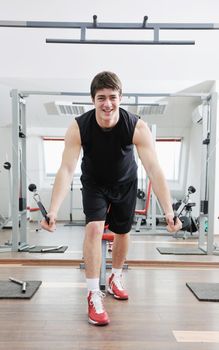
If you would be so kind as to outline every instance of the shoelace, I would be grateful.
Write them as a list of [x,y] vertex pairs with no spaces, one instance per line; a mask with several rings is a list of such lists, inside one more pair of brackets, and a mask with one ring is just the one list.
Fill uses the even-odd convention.
[[113,278],[113,282],[119,290],[123,290],[124,288],[122,283],[121,276],[117,277],[115,277]]
[[103,305],[102,300],[105,296],[105,294],[103,292],[99,291],[95,291],[93,292],[92,293],[91,298],[91,302],[93,305],[95,309],[97,314],[103,313],[105,311]]

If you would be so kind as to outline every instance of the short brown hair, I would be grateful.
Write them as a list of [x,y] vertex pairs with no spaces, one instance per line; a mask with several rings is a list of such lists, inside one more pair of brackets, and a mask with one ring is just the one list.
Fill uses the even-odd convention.
[[120,80],[116,74],[112,72],[108,71],[104,71],[99,73],[93,78],[90,88],[91,97],[94,99],[97,92],[97,91],[105,88],[109,88],[114,90],[118,90],[119,94],[122,95],[122,85]]

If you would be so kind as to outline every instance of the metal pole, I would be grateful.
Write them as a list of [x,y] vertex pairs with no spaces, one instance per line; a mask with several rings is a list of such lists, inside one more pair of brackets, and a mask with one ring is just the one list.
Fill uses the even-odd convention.
[[12,105],[12,176],[13,180],[12,187],[12,251],[18,251],[19,233],[19,176],[19,137],[19,99],[18,90],[14,89],[11,91]]
[[208,214],[207,210],[208,196],[207,189],[208,183],[207,185],[208,169],[207,159],[208,149],[208,145],[206,140],[208,140],[209,129],[209,115],[208,111],[209,107],[209,103],[205,101],[202,105],[202,145],[201,160],[200,183],[200,206],[199,225],[200,223],[199,230],[199,242],[198,244],[200,249],[206,251],[206,238],[205,225],[207,218]]
[[212,95],[212,98],[210,102],[210,138],[208,158],[207,160],[208,164],[208,176],[209,174],[208,183],[208,195],[209,199],[208,208],[208,224],[207,247],[207,254],[212,255],[214,250],[214,244],[215,222],[215,194],[216,196],[215,189],[215,184],[216,178],[215,180],[216,168],[216,149],[217,137],[216,133],[217,129],[217,103],[218,95],[215,91]]
[[[153,232],[156,231],[156,206],[157,200],[152,187],[151,202],[151,209],[152,207],[151,213],[151,217],[152,215],[151,220],[152,228]],[[151,130],[153,138],[154,144],[156,141],[156,126],[154,123],[151,127]]]
[[19,132],[20,148],[20,245],[27,244],[27,209],[26,211],[27,203],[27,195],[26,191],[27,191],[26,160],[26,107],[25,100],[20,98],[19,102],[20,104],[20,128]]

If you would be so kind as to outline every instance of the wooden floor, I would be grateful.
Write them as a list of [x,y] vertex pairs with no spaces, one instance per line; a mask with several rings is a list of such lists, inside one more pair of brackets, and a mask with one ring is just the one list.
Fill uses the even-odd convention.
[[[124,283],[128,290],[130,297],[128,301],[119,301],[114,299],[109,294],[103,299],[111,321],[109,325],[102,327],[91,326],[87,321],[87,306],[86,297],[87,293],[84,276],[84,271],[79,269],[78,261],[82,259],[83,227],[65,227],[60,223],[56,232],[52,234],[42,231],[35,233],[35,225],[30,225],[28,233],[29,244],[60,245],[68,245],[68,250],[64,254],[44,253],[32,254],[28,253],[8,252],[0,252],[0,280],[8,280],[9,276],[24,280],[39,280],[43,283],[31,300],[0,299],[0,349],[9,350],[17,350],[59,349],[132,350],[210,350],[219,348],[219,302],[200,302],[186,286],[186,282],[210,282],[219,283],[219,256],[173,256],[160,254],[156,248],[160,246],[197,246],[197,240],[193,239],[184,240],[180,239],[175,239],[170,235],[159,235],[137,234],[133,232],[130,238],[130,250],[126,261],[130,261],[128,270],[124,270]],[[6,230],[0,232],[1,243],[10,238],[10,231]],[[140,261],[139,265],[131,262]]]
[[[43,283],[31,300],[0,300],[0,349],[8,350],[25,349],[57,350],[64,349],[87,349],[104,350],[118,349],[183,350],[202,350],[219,349],[219,340],[214,336],[219,334],[219,303],[205,302],[199,302],[186,286],[186,282],[209,281],[219,281],[218,269],[203,269],[131,268],[124,273],[124,281],[129,293],[130,299],[126,301],[118,301],[107,295],[105,299],[105,305],[112,323],[104,327],[98,327],[88,324],[87,317],[86,290],[83,271],[75,267],[11,266],[2,265],[0,272],[0,280],[7,280],[9,276],[27,280],[41,280]],[[193,340],[188,342],[178,342],[175,336],[180,332],[187,334],[193,333]],[[201,338],[196,336],[196,331],[200,334],[214,334],[205,342],[201,342]]]
[[[134,265],[146,267],[150,265],[175,266],[196,266],[209,266],[219,267],[219,255],[204,255],[200,256],[194,255],[168,255],[159,253],[156,247],[198,247],[198,240],[195,238],[189,238],[185,240],[181,238],[177,239],[165,231],[159,234],[153,234],[150,230],[149,232],[142,228],[140,233],[136,233],[133,228],[130,237],[130,246],[127,258],[130,265]],[[58,223],[57,229],[53,234],[43,230],[36,232],[36,224],[31,222],[28,226],[27,239],[28,244],[33,245],[43,245],[47,246],[56,245],[65,245],[69,248],[63,253],[38,253],[10,252],[0,249],[0,263],[28,263],[37,264],[70,265],[78,265],[82,260],[83,255],[82,251],[82,247],[84,235],[84,228],[79,226],[64,226],[64,223]],[[0,244],[2,245],[6,242],[11,240],[11,230],[8,229],[0,231]],[[219,242],[219,235],[217,239]]]

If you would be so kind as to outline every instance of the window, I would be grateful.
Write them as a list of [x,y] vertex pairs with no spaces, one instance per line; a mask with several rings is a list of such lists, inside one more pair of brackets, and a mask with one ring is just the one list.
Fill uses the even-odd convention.
[[[45,168],[45,172],[47,177],[54,177],[56,174],[60,166],[62,158],[62,154],[64,149],[64,139],[62,138],[57,138],[43,137],[44,153]],[[79,157],[79,158],[75,172],[74,176],[80,176],[81,172],[80,165],[81,167],[81,157]]]
[[156,149],[160,165],[161,165],[162,169],[164,172],[165,178],[170,181],[178,181],[179,179],[180,164],[181,148],[182,140],[181,138],[171,139],[160,138],[156,140]]

